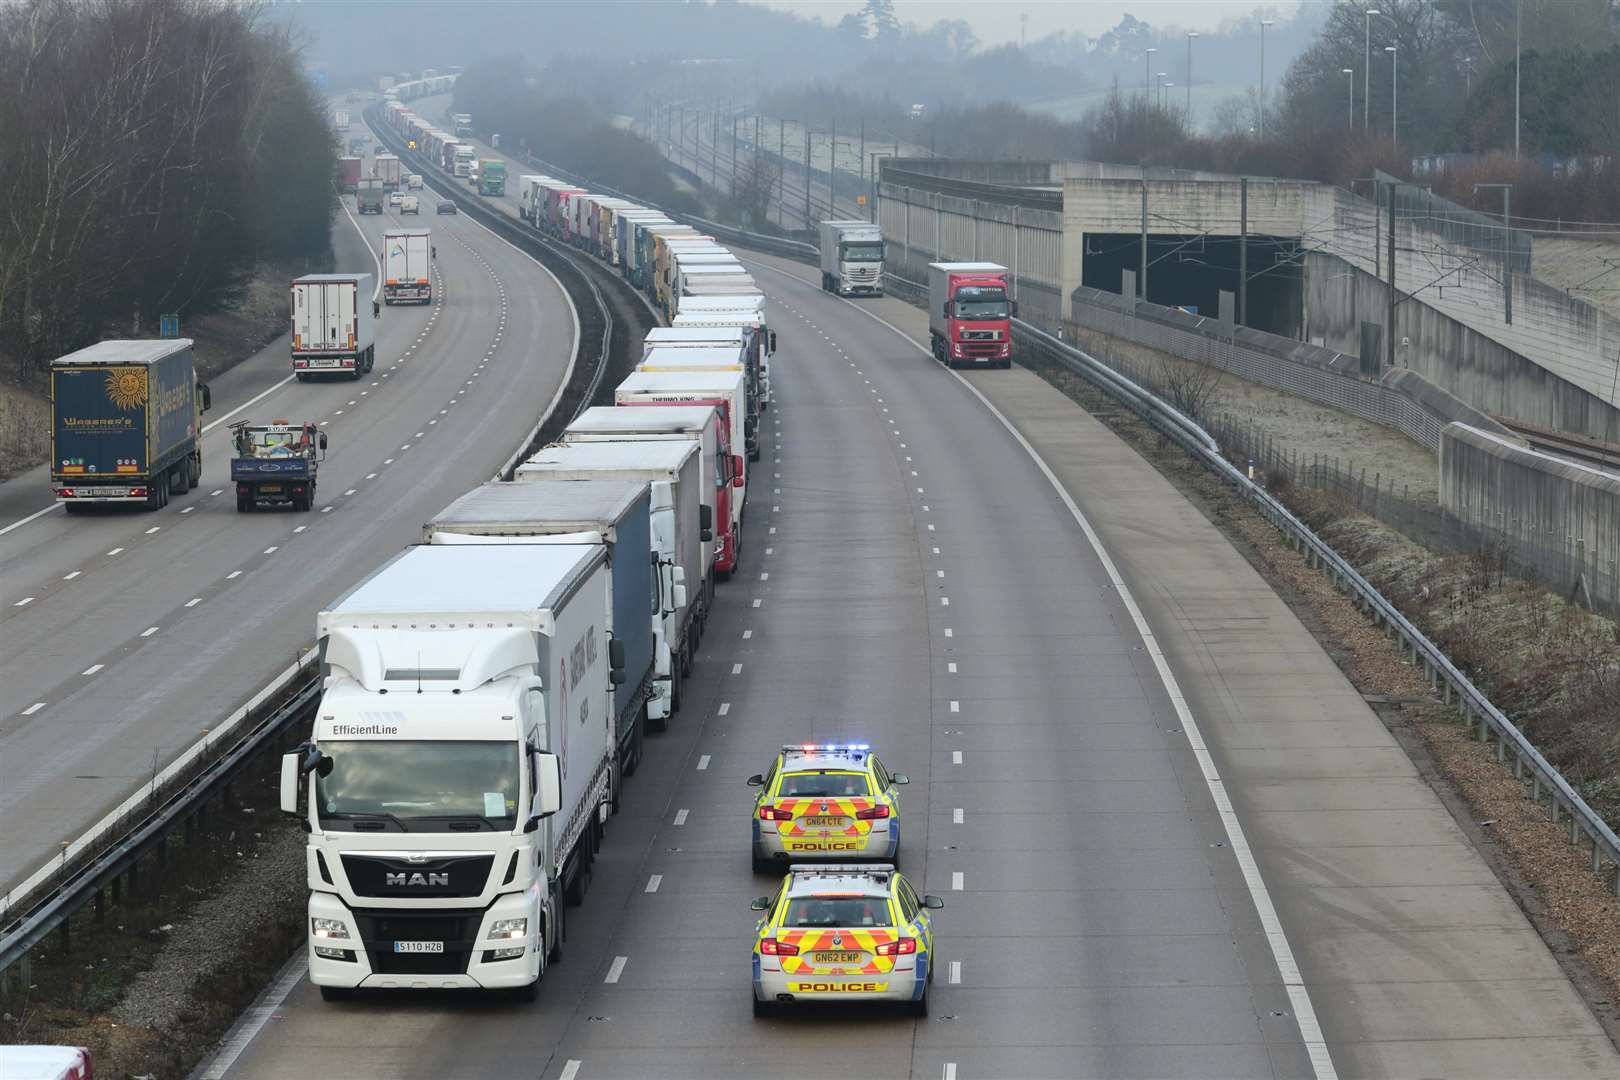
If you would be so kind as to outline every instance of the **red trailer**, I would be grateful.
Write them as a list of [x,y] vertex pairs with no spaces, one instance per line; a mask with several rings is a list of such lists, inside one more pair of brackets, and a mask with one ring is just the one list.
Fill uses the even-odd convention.
[[358,157],[339,157],[338,162],[338,177],[340,190],[345,193],[353,193],[357,191],[362,168],[362,159]]

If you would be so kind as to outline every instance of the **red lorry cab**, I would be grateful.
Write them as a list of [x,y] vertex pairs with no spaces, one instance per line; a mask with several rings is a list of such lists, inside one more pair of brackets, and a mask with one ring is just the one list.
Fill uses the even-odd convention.
[[1009,297],[1008,271],[998,264],[983,262],[929,263],[929,311],[931,344],[935,358],[952,367],[961,365],[1010,367],[1013,355],[1011,321],[1018,307]]
[[738,557],[737,537],[731,512],[732,491],[742,473],[739,460],[730,449],[731,420],[729,414],[730,402],[723,398],[671,401],[640,401],[620,407],[667,407],[710,406],[715,409],[718,422],[716,449],[717,467],[720,473],[716,478],[714,509],[716,536],[715,573],[729,575],[736,568]]

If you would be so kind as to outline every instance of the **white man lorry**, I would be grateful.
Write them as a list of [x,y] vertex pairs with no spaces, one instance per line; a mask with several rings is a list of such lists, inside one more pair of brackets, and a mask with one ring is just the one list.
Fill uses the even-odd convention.
[[822,289],[840,296],[857,295],[882,295],[884,244],[881,230],[876,224],[852,220],[835,220],[820,222],[819,243]]
[[357,988],[504,988],[531,995],[549,960],[560,955],[565,904],[581,902],[609,806],[612,742],[609,696],[617,647],[606,632],[611,611],[606,549],[601,544],[418,546],[406,549],[318,615],[317,629],[325,682],[310,741],[281,760],[280,809],[306,818],[309,898],[307,947],[310,978],[330,1000]]

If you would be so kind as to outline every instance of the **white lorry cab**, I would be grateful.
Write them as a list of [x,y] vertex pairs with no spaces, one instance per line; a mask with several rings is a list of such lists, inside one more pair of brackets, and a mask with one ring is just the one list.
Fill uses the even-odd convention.
[[505,988],[531,992],[562,940],[564,905],[581,901],[609,807],[613,718],[608,703],[619,649],[609,635],[610,600],[606,550],[601,544],[416,546],[408,548],[318,615],[324,685],[311,739],[281,762],[280,809],[306,819],[310,976],[329,1000],[355,988]]

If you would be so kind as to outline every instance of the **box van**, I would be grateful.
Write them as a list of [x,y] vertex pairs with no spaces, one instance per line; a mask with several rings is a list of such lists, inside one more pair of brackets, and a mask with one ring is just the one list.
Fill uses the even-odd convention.
[[419,214],[419,198],[414,195],[405,195],[400,198],[399,211],[402,214]]
[[419,174],[409,174],[406,179],[407,187],[411,190],[421,190],[423,186],[423,177]]

